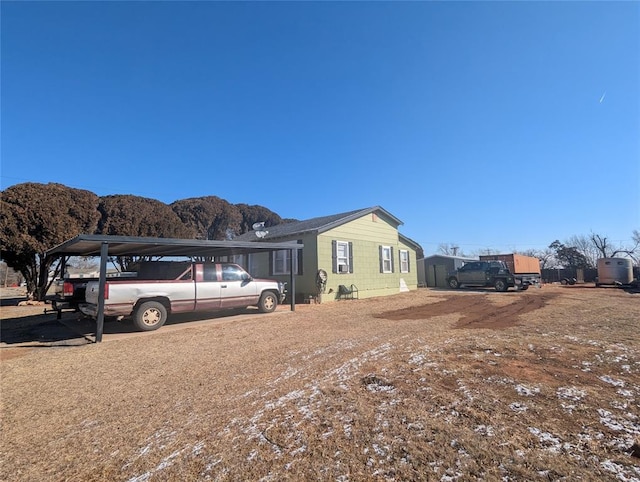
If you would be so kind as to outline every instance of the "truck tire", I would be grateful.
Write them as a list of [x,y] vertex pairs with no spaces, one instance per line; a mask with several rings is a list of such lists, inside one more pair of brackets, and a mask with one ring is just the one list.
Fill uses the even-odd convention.
[[502,278],[499,278],[495,280],[494,285],[495,290],[499,292],[506,292],[508,289],[508,284],[506,280]]
[[518,289],[521,291],[526,291],[529,287],[529,285],[523,285]]
[[448,279],[448,286],[453,289],[457,289],[460,288],[460,285],[457,279],[458,278],[452,277]]
[[134,324],[140,331],[152,331],[161,327],[165,322],[167,318],[167,310],[164,305],[156,301],[148,301],[140,304],[135,310],[133,317]]
[[275,293],[271,291],[267,291],[262,294],[258,303],[258,308],[260,312],[267,313],[274,312],[278,304],[278,298]]

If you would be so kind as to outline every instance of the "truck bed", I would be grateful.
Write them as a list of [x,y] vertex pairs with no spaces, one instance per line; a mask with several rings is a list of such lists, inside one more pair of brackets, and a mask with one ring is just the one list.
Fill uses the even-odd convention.
[[538,258],[516,254],[499,254],[497,255],[483,255],[479,256],[479,260],[499,260],[504,262],[513,274],[541,274],[540,265]]

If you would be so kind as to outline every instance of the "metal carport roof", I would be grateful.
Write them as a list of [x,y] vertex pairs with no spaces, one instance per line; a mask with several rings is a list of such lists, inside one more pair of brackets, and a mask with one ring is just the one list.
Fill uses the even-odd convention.
[[[45,255],[55,257],[78,256],[100,256],[100,285],[96,337],[96,342],[102,341],[104,318],[104,288],[106,281],[106,273],[107,257],[112,256],[137,256],[208,257],[275,251],[289,249],[293,259],[293,250],[303,249],[303,245],[296,242],[283,242],[279,243],[244,241],[221,241],[166,238],[96,235],[87,235],[81,234],[47,251]],[[293,271],[290,276],[289,290],[291,302],[291,311],[295,311],[295,291]]]
[[301,249],[303,245],[292,242],[274,243],[270,242],[197,240],[189,239],[142,237],[99,235],[79,235],[47,251],[46,256],[100,256],[102,245],[108,243],[108,256],[222,256],[236,254],[241,254],[288,249]]

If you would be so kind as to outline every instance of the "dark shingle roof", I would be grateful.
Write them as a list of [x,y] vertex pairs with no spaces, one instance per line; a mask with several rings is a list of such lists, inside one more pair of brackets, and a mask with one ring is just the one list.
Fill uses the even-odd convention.
[[378,206],[332,215],[314,218],[307,220],[283,224],[267,227],[268,234],[262,238],[258,238],[253,231],[248,232],[234,238],[234,240],[241,241],[247,241],[270,240],[298,235],[311,232],[321,233],[366,215],[377,211],[389,219],[392,223],[396,223],[396,227],[402,224],[400,220],[379,206]]

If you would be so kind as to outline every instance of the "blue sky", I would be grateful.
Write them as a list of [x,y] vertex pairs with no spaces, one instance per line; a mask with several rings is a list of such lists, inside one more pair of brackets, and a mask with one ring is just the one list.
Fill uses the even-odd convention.
[[454,243],[468,253],[488,248],[505,251],[546,248],[553,240],[596,233],[623,244],[640,225],[640,2],[5,2],[1,6],[1,189],[24,182],[56,182],[102,194],[134,194],[170,203],[178,199],[215,195],[234,203],[260,204],[287,218],[303,219],[380,205],[405,222],[400,231],[422,245],[426,255],[436,252],[440,243]]

